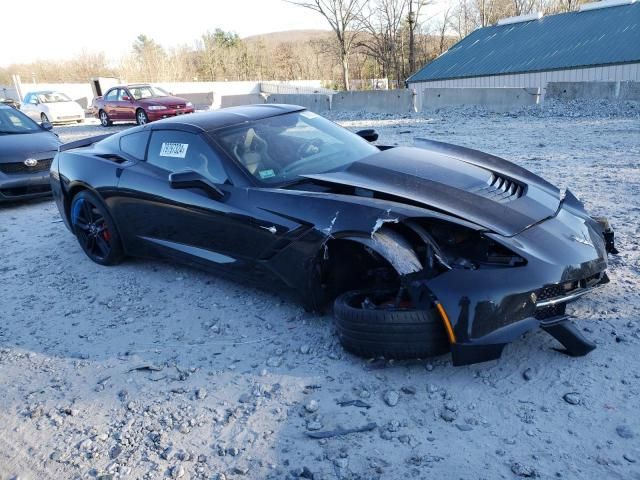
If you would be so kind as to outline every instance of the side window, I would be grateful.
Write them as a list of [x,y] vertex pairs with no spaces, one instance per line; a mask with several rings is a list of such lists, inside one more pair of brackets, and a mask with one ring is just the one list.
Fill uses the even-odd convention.
[[105,96],[104,99],[108,101],[112,101],[116,100],[119,90],[120,89],[112,89],[114,90],[110,90]]
[[149,131],[143,131],[123,136],[120,139],[120,149],[124,152],[139,160],[143,160],[145,155],[149,135]]
[[212,149],[200,136],[186,132],[170,130],[161,130],[152,132],[147,155],[147,162],[170,172],[177,172],[187,170],[193,170],[199,172],[212,181],[219,184],[224,183],[228,178],[219,157]]
[[24,99],[23,103],[26,104],[27,104],[31,103],[33,95],[32,94],[28,94]]
[[128,96],[128,92],[124,89],[119,89],[117,100],[118,98],[118,101],[122,101],[123,99],[123,97]]

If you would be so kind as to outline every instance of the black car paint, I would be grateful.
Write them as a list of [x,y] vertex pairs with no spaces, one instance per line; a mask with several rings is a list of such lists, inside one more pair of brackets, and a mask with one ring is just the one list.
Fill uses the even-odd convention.
[[[576,289],[581,291],[606,281],[607,260],[601,229],[569,191],[562,200],[558,189],[530,172],[497,157],[461,147],[425,140],[417,142],[418,149],[380,147],[381,152],[339,171],[309,176],[294,185],[264,188],[227,158],[226,167],[230,182],[218,186],[225,196],[214,200],[202,189],[172,189],[166,173],[117,151],[100,151],[101,144],[63,151],[55,158],[51,173],[54,197],[68,227],[70,198],[83,187],[94,191],[102,198],[113,215],[127,254],[146,257],[164,256],[195,264],[250,275],[268,275],[297,290],[308,305],[317,308],[318,264],[331,255],[336,241],[348,241],[368,247],[394,266],[388,251],[377,250],[371,239],[413,219],[424,221],[444,221],[476,231],[524,258],[526,265],[509,268],[451,269],[431,278],[413,270],[398,271],[403,286],[414,292],[417,304],[423,298],[439,302],[445,309],[455,337],[452,347],[454,365],[498,358],[504,345],[530,329],[560,324],[566,320],[563,309],[549,318],[536,318],[536,297],[546,287],[575,281]],[[200,133],[217,153],[222,155],[215,142],[215,129],[259,117],[300,110],[294,106],[269,106],[242,107],[158,122],[138,128],[155,129],[179,129]],[[471,191],[493,174],[510,179],[523,187],[521,196],[501,204]],[[575,240],[576,235],[585,235],[585,241]]]
[[[4,202],[22,200],[50,195],[49,171],[37,168],[31,171],[28,167],[24,166],[18,170],[12,168],[11,174],[3,171],[8,164],[19,166],[29,157],[39,161],[50,161],[55,155],[61,143],[55,134],[42,127],[40,131],[29,133],[6,134],[0,135],[0,202]],[[10,107],[0,106],[0,108],[12,108]]]

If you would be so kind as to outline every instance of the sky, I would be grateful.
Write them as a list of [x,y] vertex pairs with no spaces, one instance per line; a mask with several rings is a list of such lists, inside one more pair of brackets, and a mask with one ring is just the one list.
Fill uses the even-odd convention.
[[142,32],[166,47],[193,43],[202,33],[220,28],[226,31],[232,31],[244,37],[262,33],[296,29],[329,29],[323,17],[313,11],[287,3],[283,0],[108,0],[104,1],[82,0],[1,0],[0,17],[4,20],[0,29],[0,67],[15,63],[27,63],[42,59],[50,60],[67,59],[84,50],[91,52],[105,51],[109,59],[114,60],[129,52],[136,37]]

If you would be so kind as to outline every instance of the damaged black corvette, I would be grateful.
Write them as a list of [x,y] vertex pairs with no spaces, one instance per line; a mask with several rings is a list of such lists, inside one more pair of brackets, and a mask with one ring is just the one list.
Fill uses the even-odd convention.
[[62,145],[51,167],[52,190],[63,219],[89,257],[102,265],[116,264],[127,255],[168,258],[270,282],[277,280],[298,291],[308,309],[322,310],[333,302],[339,338],[346,349],[364,356],[423,357],[451,351],[455,366],[498,358],[504,346],[531,329],[542,328],[558,340],[570,355],[584,355],[595,347],[573,325],[565,312],[566,304],[606,282],[607,252],[614,252],[613,233],[605,219],[593,219],[569,190],[562,196],[560,190],[534,174],[501,158],[462,147],[418,138],[414,148],[373,145],[378,135],[370,129],[354,134],[303,108],[283,105],[255,105],[168,119],[117,133]]

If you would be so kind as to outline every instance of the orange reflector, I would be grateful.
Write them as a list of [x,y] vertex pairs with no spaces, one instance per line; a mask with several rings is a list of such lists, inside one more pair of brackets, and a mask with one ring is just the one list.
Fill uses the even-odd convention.
[[456,338],[452,328],[451,324],[447,315],[442,305],[438,302],[436,302],[436,306],[441,316],[451,344],[456,343]]

